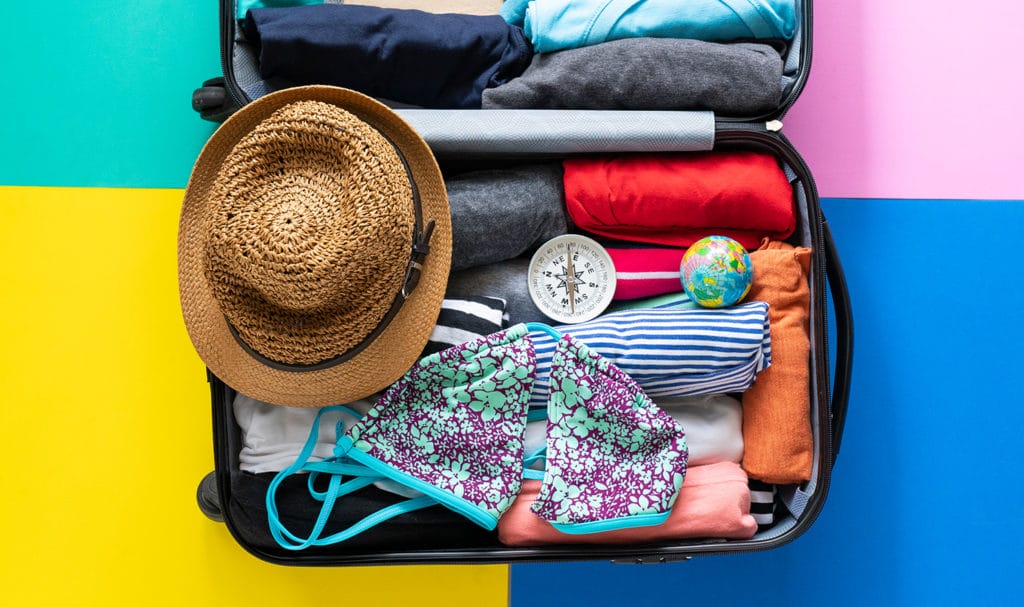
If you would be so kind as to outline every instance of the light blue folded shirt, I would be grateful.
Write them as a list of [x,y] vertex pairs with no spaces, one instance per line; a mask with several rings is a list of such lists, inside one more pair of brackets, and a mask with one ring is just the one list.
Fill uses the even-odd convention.
[[504,0],[499,10],[499,14],[511,25],[516,25],[522,27],[524,22],[527,6],[531,0]]
[[286,7],[316,4],[323,4],[325,0],[238,0],[236,3],[236,17],[239,19],[244,19],[248,10],[253,8],[278,7]]
[[510,24],[522,26],[537,52],[541,53],[582,47],[617,39],[643,37],[682,38],[709,41],[726,41],[740,39],[792,39],[796,27],[795,0],[641,0],[506,0],[499,12]]

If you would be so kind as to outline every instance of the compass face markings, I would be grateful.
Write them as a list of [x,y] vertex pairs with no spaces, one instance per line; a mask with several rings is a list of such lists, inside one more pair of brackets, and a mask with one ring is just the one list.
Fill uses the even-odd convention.
[[589,238],[574,234],[560,236],[542,245],[531,261],[529,273],[529,290],[534,302],[543,313],[556,321],[568,323],[582,322],[598,316],[611,301],[615,286],[614,268],[610,257],[601,245]]

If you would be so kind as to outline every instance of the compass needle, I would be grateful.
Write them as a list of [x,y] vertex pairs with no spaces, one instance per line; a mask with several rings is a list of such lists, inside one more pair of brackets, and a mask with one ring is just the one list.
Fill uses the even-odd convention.
[[576,294],[575,287],[575,274],[573,264],[572,244],[567,244],[567,266],[566,271],[568,292],[570,307],[570,313],[575,315],[575,298]]

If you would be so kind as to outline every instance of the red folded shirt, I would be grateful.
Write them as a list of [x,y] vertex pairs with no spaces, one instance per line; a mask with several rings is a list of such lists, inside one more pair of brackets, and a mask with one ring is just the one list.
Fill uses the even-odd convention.
[[572,158],[564,161],[564,180],[567,210],[572,220],[580,229],[609,238],[686,248],[701,238],[713,234],[731,237],[748,249],[756,249],[764,237],[780,241],[791,235],[796,224],[792,187],[774,156],[764,153],[744,151],[678,154],[654,154]]

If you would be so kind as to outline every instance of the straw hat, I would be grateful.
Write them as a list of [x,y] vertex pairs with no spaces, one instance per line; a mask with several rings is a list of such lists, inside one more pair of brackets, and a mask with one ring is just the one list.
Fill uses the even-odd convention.
[[209,369],[232,388],[255,399],[281,405],[320,406],[353,401],[383,389],[399,378],[418,359],[438,316],[450,268],[451,225],[447,194],[437,163],[424,140],[391,109],[360,93],[334,87],[308,86],[273,93],[251,103],[227,120],[213,135],[199,155],[184,196],[178,239],[179,289],[185,323],[194,346]]

